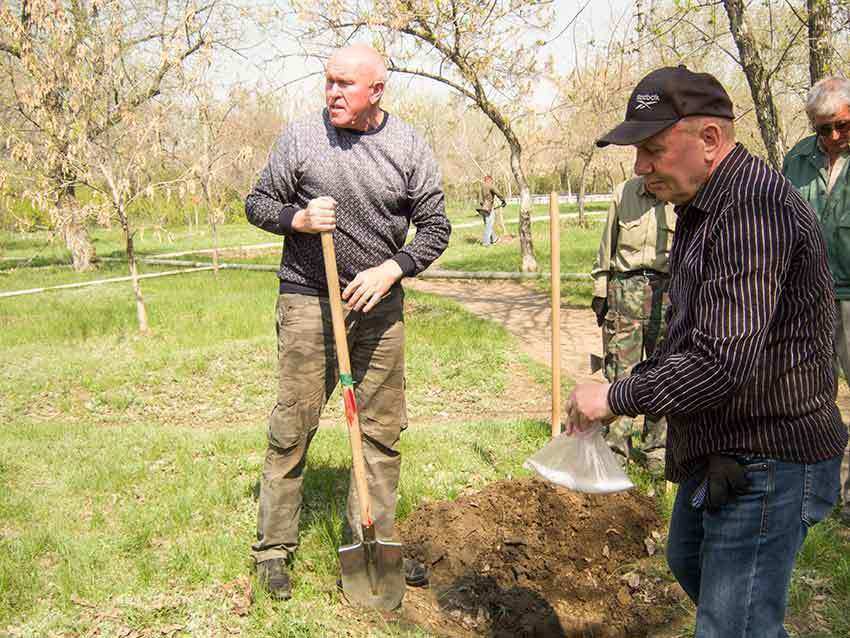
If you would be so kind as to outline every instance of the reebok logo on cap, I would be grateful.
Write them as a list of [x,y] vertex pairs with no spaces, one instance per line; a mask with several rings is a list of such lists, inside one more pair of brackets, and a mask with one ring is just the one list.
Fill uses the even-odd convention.
[[660,96],[657,94],[637,94],[635,97],[637,103],[634,110],[650,109],[652,106],[660,101]]

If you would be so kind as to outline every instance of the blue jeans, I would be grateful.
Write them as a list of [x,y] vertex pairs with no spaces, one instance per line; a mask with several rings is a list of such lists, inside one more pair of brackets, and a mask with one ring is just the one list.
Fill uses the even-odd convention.
[[495,242],[494,227],[494,220],[495,214],[492,210],[482,217],[484,217],[484,221],[485,227],[482,242],[483,246],[488,246]]
[[690,504],[690,497],[702,479],[701,472],[680,484],[673,510],[668,539],[667,560],[673,574],[697,607],[695,638],[776,638],[788,636],[783,626],[789,584],[796,555],[810,527],[830,513],[838,498],[840,457],[814,464],[802,464],[750,457],[737,457],[744,464],[763,463],[766,469],[749,473],[750,484],[748,492],[715,512],[694,509]]

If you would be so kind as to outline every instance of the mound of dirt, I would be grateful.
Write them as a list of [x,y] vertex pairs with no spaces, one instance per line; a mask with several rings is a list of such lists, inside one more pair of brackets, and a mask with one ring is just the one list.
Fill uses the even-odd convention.
[[664,527],[652,500],[633,491],[603,496],[575,493],[535,479],[495,482],[478,493],[462,496],[453,501],[428,504],[411,514],[399,529],[407,554],[424,562],[431,567],[431,590],[409,591],[405,604],[415,621],[448,635],[482,635],[504,637],[613,636],[648,636],[683,613],[680,603],[682,590],[661,576],[658,557],[652,558]]

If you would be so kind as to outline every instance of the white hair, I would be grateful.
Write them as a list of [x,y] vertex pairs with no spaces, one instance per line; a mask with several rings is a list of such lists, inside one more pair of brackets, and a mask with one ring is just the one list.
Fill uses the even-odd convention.
[[850,105],[850,80],[834,76],[822,79],[815,83],[809,91],[805,107],[810,123],[814,123],[815,119],[828,117],[834,114],[846,105]]

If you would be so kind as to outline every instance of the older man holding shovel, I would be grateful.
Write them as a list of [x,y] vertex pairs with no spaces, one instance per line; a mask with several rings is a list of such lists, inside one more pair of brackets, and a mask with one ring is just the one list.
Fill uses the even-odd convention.
[[[422,272],[446,248],[451,228],[446,217],[438,167],[432,153],[410,125],[380,108],[386,77],[385,63],[373,48],[355,44],[336,51],[326,64],[325,110],[290,123],[276,143],[256,186],[245,201],[249,222],[284,238],[277,309],[279,376],[277,401],[269,419],[268,444],[261,483],[256,543],[252,547],[259,580],[274,599],[290,598],[290,585],[286,562],[296,549],[306,453],[318,426],[320,413],[339,378],[320,233],[333,233],[342,297],[348,308],[344,318],[351,363],[351,378],[358,407],[372,521],[363,521],[353,480],[349,491],[348,523],[355,540],[362,540],[362,529],[373,526],[377,539],[392,540],[400,469],[399,437],[406,424],[404,384],[404,335],[402,278]],[[404,576],[410,586],[428,582],[424,565],[405,559]],[[404,245],[411,222],[418,229],[411,243]]]
[[667,556],[673,574],[697,606],[696,637],[785,637],[783,622],[789,582],[796,554],[810,527],[829,513],[837,500],[840,462],[847,435],[834,401],[835,381],[832,369],[832,344],[835,304],[824,242],[816,216],[788,181],[735,142],[732,104],[725,90],[713,76],[679,67],[657,69],[640,81],[629,99],[625,120],[596,143],[636,146],[635,171],[660,198],[676,204],[677,226],[670,257],[671,278],[667,338],[648,360],[635,366],[630,377],[607,384],[578,384],[568,402],[568,431],[625,414],[667,415],[666,476],[679,485],[670,526]]

